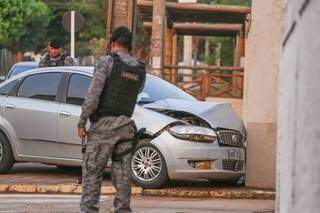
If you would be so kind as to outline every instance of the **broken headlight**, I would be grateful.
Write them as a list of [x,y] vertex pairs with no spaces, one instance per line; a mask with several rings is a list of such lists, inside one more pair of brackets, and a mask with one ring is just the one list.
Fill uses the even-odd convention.
[[206,128],[197,126],[185,125],[176,125],[178,126],[171,127],[168,131],[169,133],[175,137],[180,139],[192,141],[197,142],[206,142],[211,143],[217,140],[217,136],[215,132],[213,130]]

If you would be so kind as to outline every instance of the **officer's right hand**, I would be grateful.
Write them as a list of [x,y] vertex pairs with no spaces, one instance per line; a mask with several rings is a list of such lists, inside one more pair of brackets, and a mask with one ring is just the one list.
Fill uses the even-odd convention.
[[78,128],[78,136],[82,139],[80,140],[85,140],[86,136],[87,136],[87,132],[85,128],[81,127],[82,128]]

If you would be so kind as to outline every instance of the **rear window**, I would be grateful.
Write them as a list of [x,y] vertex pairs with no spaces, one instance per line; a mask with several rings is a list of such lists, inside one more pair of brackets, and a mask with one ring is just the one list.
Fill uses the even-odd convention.
[[24,72],[32,69],[37,68],[37,66],[15,66],[10,74],[9,73],[8,79],[14,76]]
[[15,80],[6,84],[1,87],[0,88],[0,95],[4,95],[5,96],[9,95],[12,90],[16,84],[17,84],[18,80]]

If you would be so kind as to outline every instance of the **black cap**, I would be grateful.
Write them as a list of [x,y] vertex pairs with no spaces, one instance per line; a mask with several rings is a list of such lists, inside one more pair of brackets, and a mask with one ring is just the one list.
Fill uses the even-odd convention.
[[117,27],[112,33],[110,40],[112,42],[116,41],[118,38],[124,36],[130,39],[130,42],[132,38],[132,34],[128,28],[123,26],[119,26],[121,27]]
[[61,47],[60,42],[57,40],[50,40],[49,42],[49,46],[53,48],[58,49]]

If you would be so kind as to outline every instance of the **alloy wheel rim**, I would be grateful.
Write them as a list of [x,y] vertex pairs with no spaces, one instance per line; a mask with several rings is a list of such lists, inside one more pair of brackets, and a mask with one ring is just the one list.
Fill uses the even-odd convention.
[[140,181],[149,182],[154,180],[160,175],[162,167],[162,162],[161,157],[157,150],[154,149],[149,147],[142,147],[134,153],[132,160],[132,169],[134,174]]

